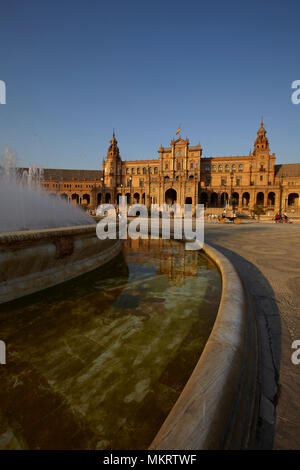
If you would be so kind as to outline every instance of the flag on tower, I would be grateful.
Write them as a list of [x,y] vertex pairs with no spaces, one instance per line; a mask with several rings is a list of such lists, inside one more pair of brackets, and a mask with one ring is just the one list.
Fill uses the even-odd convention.
[[180,132],[181,128],[179,126],[176,132],[176,134],[177,136]]

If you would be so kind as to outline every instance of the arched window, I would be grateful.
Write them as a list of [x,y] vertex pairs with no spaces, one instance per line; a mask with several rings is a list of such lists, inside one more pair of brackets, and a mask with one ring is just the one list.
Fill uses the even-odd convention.
[[226,164],[225,167],[225,172],[229,172],[229,168],[230,169],[228,164]]
[[154,173],[157,174],[158,172],[158,168],[156,166],[154,169]]
[[137,174],[140,174],[140,167],[138,167],[137,170]]
[[236,165],[234,164],[232,164],[232,171],[236,171]]
[[212,172],[215,172],[216,170],[216,165],[212,165]]
[[144,166],[143,170],[143,174],[146,174],[146,168]]
[[241,171],[243,171],[243,164],[239,164],[238,170]]
[[222,172],[222,165],[219,165],[218,167],[218,171],[221,172]]

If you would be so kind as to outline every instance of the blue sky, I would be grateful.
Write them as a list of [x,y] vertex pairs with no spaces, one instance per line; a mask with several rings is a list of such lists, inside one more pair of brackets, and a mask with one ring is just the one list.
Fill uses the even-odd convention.
[[43,167],[99,169],[115,127],[122,159],[137,159],[156,158],[159,145],[168,146],[177,129],[178,124],[182,124],[182,137],[188,136],[192,145],[200,140],[205,156],[247,155],[252,146],[263,114],[272,150],[277,153],[277,163],[300,162],[300,107],[291,103],[291,82],[300,78],[299,44],[300,36],[300,4],[299,0],[205,1],[95,1],[1,0],[0,48],[1,56],[0,79],[7,83],[7,105],[0,105],[0,155],[8,145],[16,152],[20,166],[35,163]]

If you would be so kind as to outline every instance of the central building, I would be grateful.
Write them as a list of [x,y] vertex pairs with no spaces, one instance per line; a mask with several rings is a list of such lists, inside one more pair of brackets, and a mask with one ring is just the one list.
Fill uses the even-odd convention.
[[142,203],[149,207],[153,204],[180,204],[183,208],[183,204],[194,204],[198,200],[199,180],[200,182],[202,149],[200,143],[196,146],[190,146],[189,140],[180,138],[171,140],[170,147],[160,146],[158,151],[159,159],[149,160],[122,161],[114,132],[107,154],[103,162],[103,183],[105,190],[105,202],[118,203],[119,196],[126,196],[128,204],[137,203]]

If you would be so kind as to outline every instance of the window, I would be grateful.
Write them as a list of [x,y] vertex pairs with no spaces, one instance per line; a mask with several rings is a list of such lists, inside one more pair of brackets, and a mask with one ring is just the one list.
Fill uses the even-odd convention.
[[142,187],[144,187],[144,179],[142,178],[140,178],[139,182],[139,186]]
[[138,166],[137,170],[137,174],[140,174],[140,168]]
[[239,164],[238,170],[241,171],[243,171],[243,164]]
[[135,168],[132,168],[131,171],[132,174],[136,173],[135,172]]
[[129,168],[126,168],[126,174],[129,174]]
[[221,184],[222,186],[226,186],[227,180],[227,178],[226,177],[222,177],[221,180]]
[[148,169],[148,173],[151,174],[152,174],[152,169],[150,166]]
[[216,170],[216,165],[212,165],[212,172],[215,172]]
[[218,167],[218,171],[221,172],[222,172],[222,165],[219,165]]
[[205,166],[205,171],[208,172],[210,171],[210,166],[208,165]]
[[236,165],[234,164],[232,164],[232,171],[236,171]]
[[236,186],[240,186],[241,184],[241,179],[242,178],[238,177],[236,179]]
[[158,172],[158,168],[156,166],[154,169],[154,173],[157,174]]
[[190,165],[190,166],[191,171],[194,167],[193,162],[191,162]]
[[179,162],[177,162],[177,170],[181,170],[181,163]]
[[263,181],[263,177],[264,176],[260,175],[260,181]]
[[229,166],[227,163],[225,166],[225,172],[229,172]]
[[168,170],[168,163],[166,163],[165,166],[165,170]]
[[143,174],[146,174],[146,168],[144,166],[143,170]]

